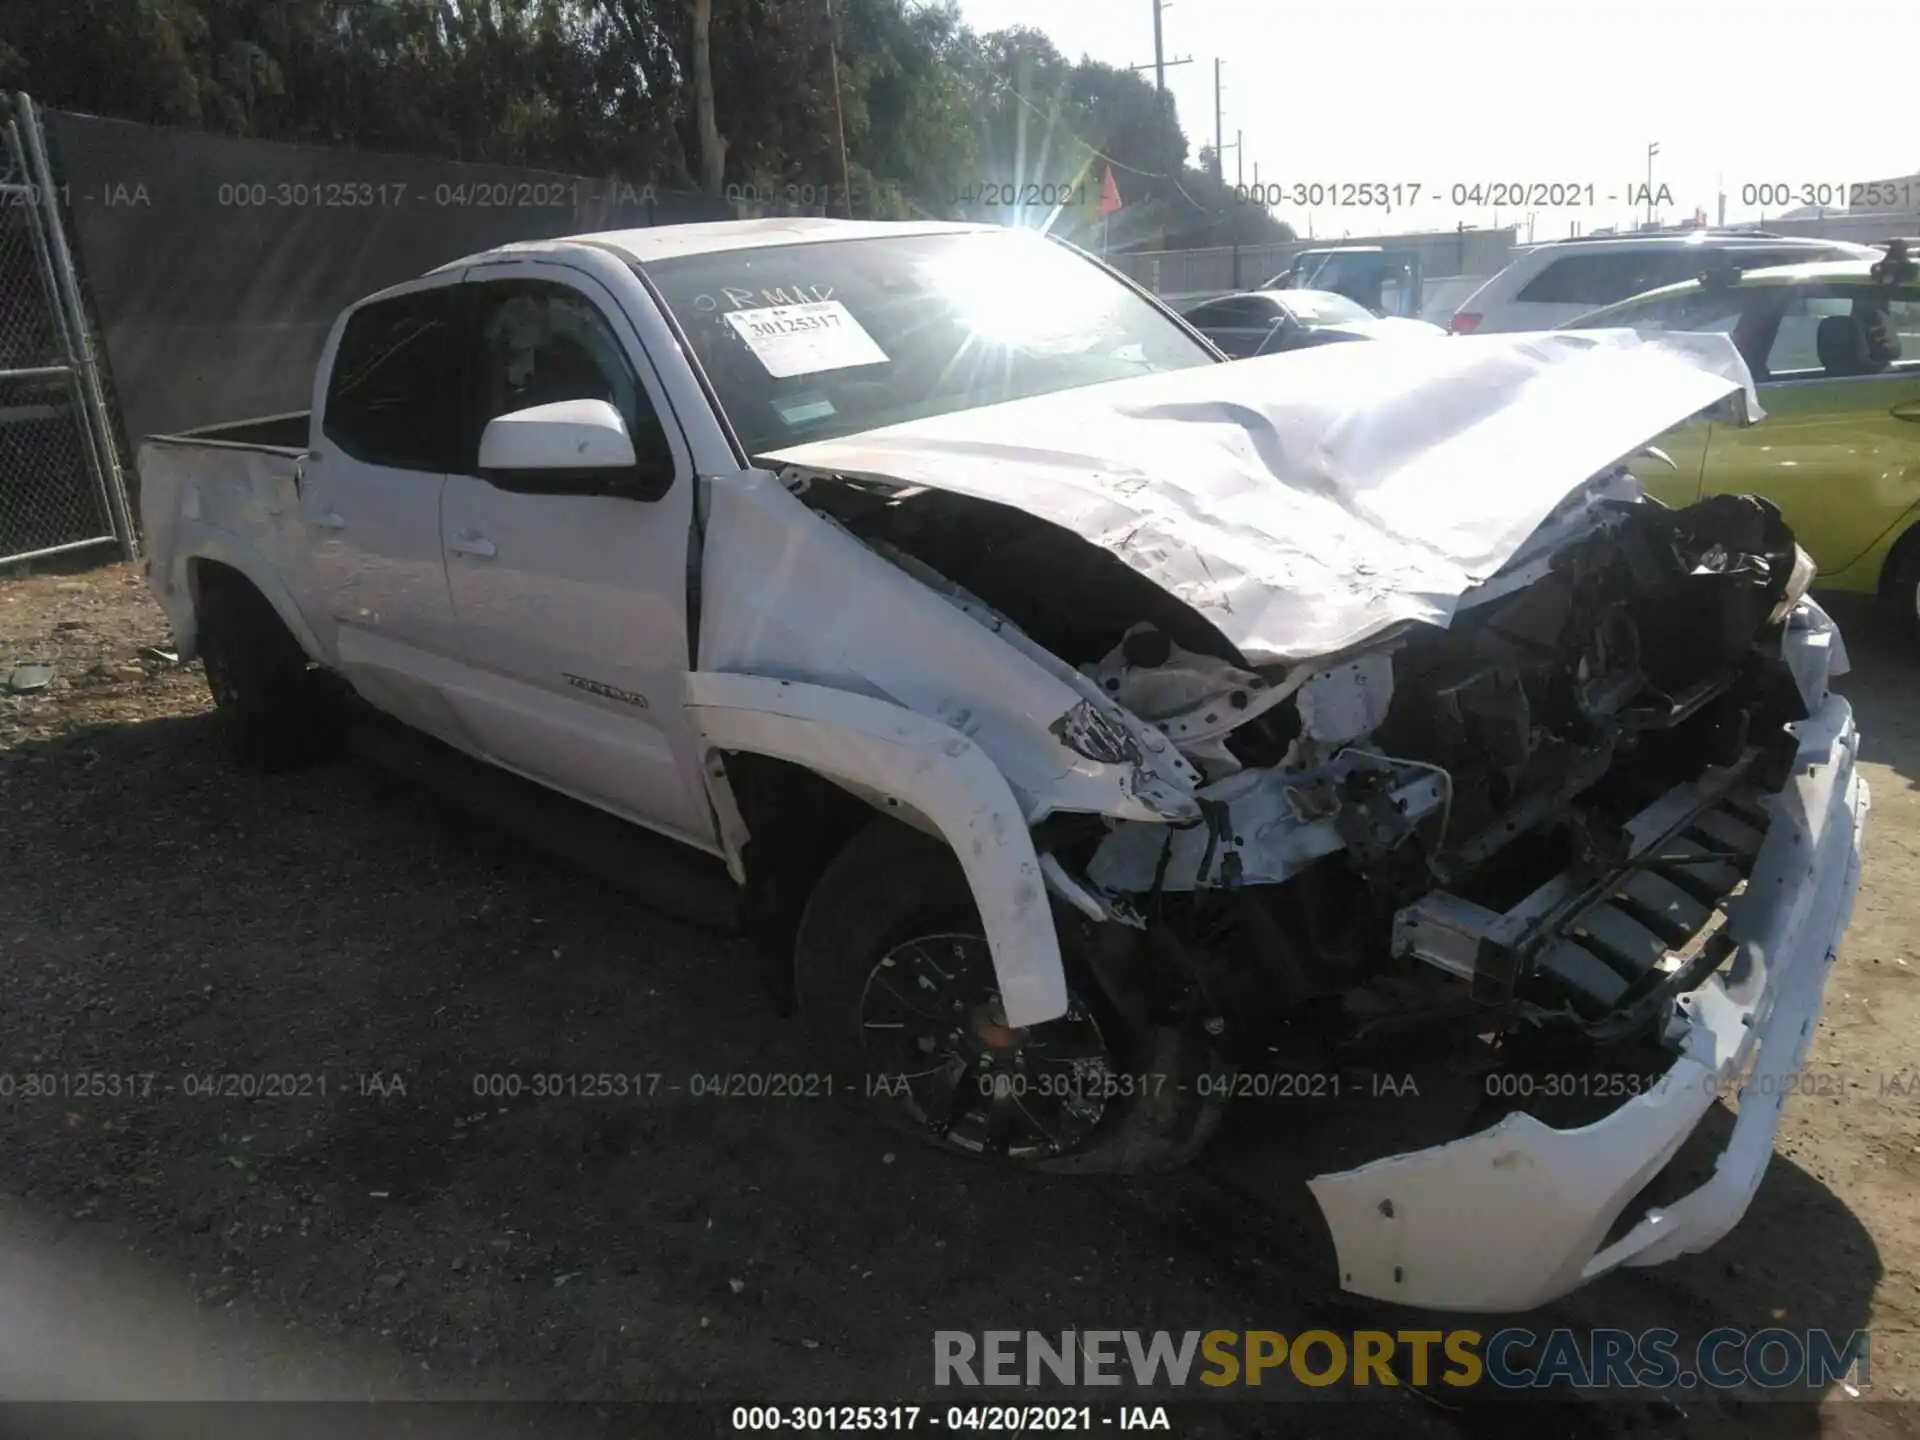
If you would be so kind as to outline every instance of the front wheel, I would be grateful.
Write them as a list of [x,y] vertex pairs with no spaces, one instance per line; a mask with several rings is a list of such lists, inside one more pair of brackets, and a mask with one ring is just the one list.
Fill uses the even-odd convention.
[[1130,1024],[1109,1004],[1090,966],[1068,954],[1068,1011],[1057,1019],[1023,1028],[1007,1025],[991,955],[961,867],[948,847],[883,817],[857,834],[824,872],[802,919],[796,952],[796,987],[803,1016],[838,1078],[862,1089],[885,1123],[950,1151],[1001,1164],[1063,1171],[1123,1171],[1170,1168],[1196,1153],[1218,1124],[1218,1108],[1199,1079],[1218,1063],[1202,1032],[1191,1027]]
[[1920,644],[1920,526],[1916,526],[1902,538],[1888,562],[1883,583],[1883,593],[1895,606],[1902,624],[1909,638]]

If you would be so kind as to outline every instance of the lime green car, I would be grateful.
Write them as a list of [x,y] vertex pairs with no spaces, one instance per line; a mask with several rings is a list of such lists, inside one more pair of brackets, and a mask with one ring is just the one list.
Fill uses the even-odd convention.
[[1639,331],[1717,332],[1730,335],[1752,371],[1767,418],[1752,426],[1738,426],[1718,407],[1694,417],[1656,442],[1675,468],[1643,456],[1632,467],[1655,497],[1679,506],[1722,492],[1754,493],[1774,501],[1814,562],[1821,588],[1881,594],[1898,603],[1909,626],[1920,635],[1920,268],[1907,259],[1906,245],[1896,243],[1887,260],[1810,263],[1720,274],[1655,290],[1591,313],[1562,328],[1632,328]]

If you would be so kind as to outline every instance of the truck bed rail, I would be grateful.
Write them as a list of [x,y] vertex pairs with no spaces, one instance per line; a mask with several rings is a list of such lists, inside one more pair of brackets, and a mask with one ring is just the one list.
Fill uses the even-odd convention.
[[147,436],[149,443],[178,444],[217,444],[305,452],[308,447],[310,411],[300,411],[202,427],[173,434]]

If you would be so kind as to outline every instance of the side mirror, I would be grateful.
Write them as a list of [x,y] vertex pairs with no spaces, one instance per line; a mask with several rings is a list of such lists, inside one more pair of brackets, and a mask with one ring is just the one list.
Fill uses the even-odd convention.
[[598,399],[577,399],[549,403],[497,416],[486,424],[478,450],[479,476],[504,490],[554,494],[620,495],[640,499],[657,499],[672,481],[671,456],[657,427],[649,465],[642,470],[622,415],[610,402]]
[[1732,427],[1742,427],[1748,423],[1748,419],[1745,392],[1737,391],[1714,402],[1700,413],[1701,417],[1712,423]]

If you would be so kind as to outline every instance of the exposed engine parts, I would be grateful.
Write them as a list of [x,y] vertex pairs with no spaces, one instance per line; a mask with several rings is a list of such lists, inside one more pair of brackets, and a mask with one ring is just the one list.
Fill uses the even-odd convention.
[[[1778,645],[1782,624],[1807,579],[1791,536],[1770,504],[1749,497],[1719,496],[1684,510],[1599,498],[1589,530],[1522,579],[1506,574],[1463,597],[1450,627],[1405,626],[1340,655],[1293,666],[1249,666],[1197,617],[1085,546],[992,505],[933,494],[897,504],[852,487],[809,496],[877,549],[947,582],[959,598],[1078,666],[1098,694],[1054,723],[1069,748],[1111,764],[1141,759],[1141,736],[1166,742],[1199,776],[1190,807],[1156,804],[1165,821],[1052,822],[1038,838],[1048,877],[1078,912],[1155,936],[1236,996],[1218,1012],[1275,1019],[1409,975],[1420,1006],[1499,1010],[1530,1025],[1590,1025],[1643,1007],[1666,978],[1703,964],[1692,945],[1750,863],[1760,830],[1739,818],[1763,796],[1791,742],[1782,727],[1805,712]],[[1124,622],[1115,602],[1144,600]]]

